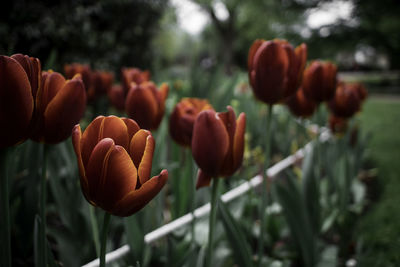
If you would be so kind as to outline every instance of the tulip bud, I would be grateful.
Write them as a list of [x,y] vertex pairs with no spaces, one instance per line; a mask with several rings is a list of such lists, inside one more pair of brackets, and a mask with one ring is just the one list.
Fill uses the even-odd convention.
[[217,113],[211,109],[202,111],[198,116],[194,124],[192,143],[192,155],[200,169],[196,188],[210,185],[211,178],[220,176],[224,177],[232,175],[240,166],[243,160],[244,144],[244,137],[246,121],[245,113],[241,113],[237,119],[232,107],[228,106],[228,112],[222,113]]
[[40,85],[41,66],[39,59],[17,54],[10,57],[4,56],[0,56],[0,125],[4,126],[0,134],[0,148],[3,148],[14,145],[26,139],[30,130],[30,126],[34,108],[34,98]]
[[316,103],[311,99],[306,97],[302,88],[300,88],[294,95],[289,97],[286,102],[287,105],[292,113],[296,116],[306,118],[306,117],[310,117],[314,112],[316,108]]
[[93,99],[94,99],[99,96],[104,95],[111,89],[114,78],[114,77],[113,73],[105,71],[95,71],[93,72],[92,73],[92,85],[89,91],[88,92],[88,98]]
[[125,98],[124,91],[121,85],[113,85],[110,89],[107,94],[108,96],[108,98],[111,103],[116,109],[120,111],[124,111],[125,109]]
[[121,81],[125,94],[127,94],[130,88],[132,83],[139,84],[150,81],[150,72],[148,71],[142,71],[138,68],[122,68],[121,73]]
[[128,116],[133,119],[138,123],[140,127],[145,129],[152,130],[157,129],[161,121],[164,114],[165,108],[165,101],[167,97],[169,89],[168,85],[164,83],[160,86],[160,90],[158,90],[153,82],[143,82],[145,83],[138,84],[132,83],[126,99],[125,105],[125,109]]
[[66,139],[71,135],[71,131],[74,125],[78,123],[84,114],[86,106],[86,97],[85,88],[81,78],[80,74],[75,75],[71,80],[66,80],[61,74],[50,70],[42,73],[42,87],[39,88],[36,99],[36,108],[34,116],[34,128],[30,138],[33,140],[50,144],[58,143]]
[[337,87],[336,92],[333,99],[329,102],[328,106],[334,115],[339,117],[348,118],[354,115],[358,111],[360,110],[361,101],[358,91],[356,90],[350,85],[340,82]]
[[193,126],[197,116],[201,111],[209,109],[213,109],[207,100],[200,99],[196,98],[183,98],[175,107],[170,117],[169,126],[170,134],[174,141],[183,146],[191,146],[192,137],[193,131]]
[[302,87],[306,96],[312,98],[315,102],[319,102],[328,101],[335,95],[336,84],[337,66],[329,62],[313,61],[304,71]]
[[256,40],[251,47],[249,51],[248,62],[249,80],[255,95],[258,99],[268,104],[275,104],[283,100],[289,96],[295,93],[301,81],[304,68],[307,56],[307,49],[305,44],[302,44],[295,49],[286,41],[282,40],[274,40],[270,41],[260,40]]
[[65,75],[67,79],[72,79],[76,74],[80,74],[83,82],[85,86],[86,91],[90,90],[92,86],[92,71],[89,65],[85,64],[75,63],[71,63],[73,64],[65,64],[64,69]]
[[150,200],[154,198],[166,183],[168,176],[167,170],[163,170],[160,174],[150,179],[155,142],[153,137],[149,131],[140,128],[136,122],[130,119],[111,116],[107,117],[99,116],[89,124],[83,134],[79,125],[74,126],[72,137],[73,145],[77,157],[82,191],[85,197],[92,205],[97,206],[116,216],[129,216],[143,208]]

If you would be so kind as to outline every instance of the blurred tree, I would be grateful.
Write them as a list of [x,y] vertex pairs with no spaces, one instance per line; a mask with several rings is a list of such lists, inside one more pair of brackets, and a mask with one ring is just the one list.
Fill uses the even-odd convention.
[[136,66],[144,68],[151,68],[153,51],[149,49],[151,41],[157,31],[158,23],[169,0],[75,0],[65,1],[55,0],[51,1],[47,0],[37,1],[14,0],[3,2],[0,14],[0,54],[22,53],[40,58],[43,64],[47,62],[47,66],[61,70],[63,64],[75,61],[90,63],[97,68],[105,68],[119,71],[121,66]]

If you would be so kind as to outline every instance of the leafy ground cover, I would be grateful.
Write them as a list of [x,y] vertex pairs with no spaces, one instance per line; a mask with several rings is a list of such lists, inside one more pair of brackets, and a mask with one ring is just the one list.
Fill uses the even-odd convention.
[[400,246],[400,215],[399,211],[400,197],[400,166],[399,162],[400,156],[400,98],[397,96],[372,96],[365,104],[362,113],[360,117],[363,130],[371,133],[371,137],[368,143],[368,154],[378,169],[378,185],[380,193],[378,201],[372,204],[370,210],[361,218],[357,231],[361,242],[361,246],[359,256],[359,266],[397,266],[400,262],[400,254],[398,253]]

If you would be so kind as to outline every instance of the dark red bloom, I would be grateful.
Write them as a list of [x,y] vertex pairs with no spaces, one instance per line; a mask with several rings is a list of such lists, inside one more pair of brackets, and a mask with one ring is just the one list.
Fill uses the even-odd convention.
[[258,99],[268,104],[275,104],[282,101],[289,96],[295,93],[301,83],[302,75],[306,61],[307,55],[307,49],[305,44],[302,44],[295,49],[285,40],[274,40],[270,41],[260,40],[256,40],[250,48],[248,58],[248,64],[249,80],[255,95]]
[[24,140],[28,137],[34,109],[34,99],[40,86],[40,82],[41,68],[40,61],[36,58],[25,56],[21,54],[16,54],[10,57],[6,56],[0,56],[0,124],[4,128],[0,133],[0,148],[2,148],[14,145]]
[[207,100],[203,99],[193,98],[183,98],[175,107],[170,117],[169,126],[170,134],[174,141],[181,145],[190,147],[191,145],[193,130],[193,126],[196,119],[198,115],[201,111],[209,109],[214,109]]
[[304,117],[309,117],[313,114],[315,110],[317,105],[316,104],[311,98],[306,97],[302,88],[300,88],[295,94],[291,96],[287,99],[286,103],[292,113],[296,116],[306,118]]
[[74,125],[78,123],[84,114],[86,106],[86,94],[84,85],[79,74],[75,75],[71,80],[67,80],[59,73],[51,71],[47,71],[42,73],[42,85],[37,92],[36,101],[36,108],[34,116],[33,132],[30,138],[36,141],[52,144],[58,143],[66,139],[71,135],[71,131]]
[[313,61],[304,71],[302,86],[306,96],[312,98],[315,102],[319,102],[328,101],[335,95],[336,84],[337,66],[329,62]]
[[131,87],[132,83],[139,84],[150,81],[150,72],[148,71],[143,71],[138,68],[122,68],[121,73],[121,80],[122,86],[125,92],[126,95]]
[[128,117],[134,119],[139,125],[142,128],[150,130],[157,129],[163,117],[165,110],[165,101],[167,97],[169,89],[168,85],[165,82],[161,85],[159,90],[157,90],[156,85],[152,82],[144,82],[140,84],[132,83],[125,101],[125,109]]
[[348,118],[354,115],[358,111],[360,110],[361,101],[358,90],[354,89],[352,85],[349,85],[341,81],[336,88],[336,92],[332,100],[328,104],[330,109],[335,116],[344,118]]
[[140,129],[136,122],[130,119],[111,116],[107,117],[99,116],[89,124],[83,134],[79,125],[74,126],[72,137],[73,144],[78,161],[81,187],[85,197],[92,205],[97,206],[116,216],[129,216],[143,208],[148,202],[156,196],[166,183],[168,176],[167,170],[163,170],[159,175],[150,179],[155,142],[153,137],[149,131]]
[[211,109],[202,111],[197,117],[193,128],[192,147],[192,155],[200,169],[196,188],[198,188],[209,185],[212,178],[231,176],[240,166],[243,160],[244,144],[244,137],[246,122],[246,117],[244,113],[240,114],[237,120],[235,113],[232,108],[228,105],[228,112],[222,113],[217,113]]

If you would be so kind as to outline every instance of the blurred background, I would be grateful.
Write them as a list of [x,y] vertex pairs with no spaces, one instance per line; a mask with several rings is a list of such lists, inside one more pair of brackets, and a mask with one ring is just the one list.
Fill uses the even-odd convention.
[[[92,68],[114,71],[118,80],[121,67],[132,66],[150,70],[154,81],[168,81],[172,85],[172,91],[182,89],[181,96],[207,97],[214,89],[212,81],[217,79],[236,79],[227,85],[237,89],[237,84],[247,85],[247,55],[249,47],[256,38],[268,39],[279,38],[286,39],[295,46],[305,41],[308,47],[308,59],[326,59],[334,62],[339,66],[340,78],[349,81],[361,81],[366,85],[370,95],[360,119],[364,128],[371,133],[372,138],[368,144],[369,154],[378,168],[378,183],[374,184],[378,196],[358,225],[357,232],[364,247],[360,253],[361,266],[396,266],[400,261],[398,250],[400,246],[400,213],[398,209],[400,184],[400,166],[397,161],[400,157],[400,127],[398,119],[400,115],[400,2],[396,0],[315,1],[311,0],[154,0],[74,0],[67,1],[53,0],[34,1],[15,0],[3,2],[0,12],[0,54],[8,55],[21,53],[40,58],[44,70],[50,68],[62,72],[65,64],[75,62],[90,64]],[[229,103],[221,103],[218,107]]]

